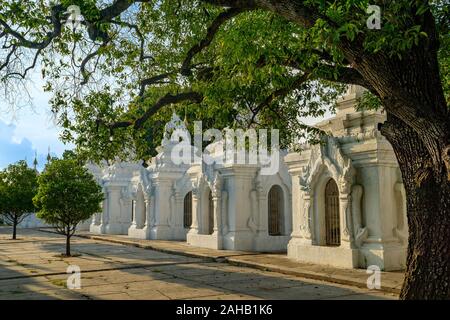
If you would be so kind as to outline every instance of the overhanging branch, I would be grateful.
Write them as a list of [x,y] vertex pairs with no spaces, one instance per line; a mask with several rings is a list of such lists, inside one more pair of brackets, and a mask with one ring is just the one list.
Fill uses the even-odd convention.
[[219,14],[214,20],[207,30],[206,36],[197,44],[192,47],[188,52],[185,59],[182,64],[181,70],[181,74],[186,76],[190,76],[192,72],[191,67],[192,60],[196,54],[200,53],[203,49],[210,45],[214,38],[214,37],[224,23],[241,13],[248,10],[248,8],[233,8],[225,11]]
[[312,8],[305,5],[303,1],[275,0],[248,0],[250,1],[242,0],[202,0],[203,2],[218,6],[234,8],[249,9],[262,9],[274,12],[295,23],[308,28],[314,26],[317,20],[321,19],[327,22],[331,27],[337,27],[336,23]]
[[134,120],[128,121],[120,121],[112,123],[107,123],[99,118],[97,121],[97,125],[103,124],[111,130],[121,128],[125,128],[133,126],[134,129],[138,129],[142,127],[149,118],[155,114],[162,108],[165,106],[182,102],[189,101],[193,103],[200,103],[203,99],[203,95],[197,92],[187,92],[174,95],[168,93],[161,98],[154,104],[140,117]]
[[[376,95],[379,95],[376,91],[368,81],[363,78],[363,77],[357,70],[350,67],[339,66],[337,67],[324,65],[320,66],[324,72],[327,68],[329,72],[325,72],[322,74],[320,74],[319,79],[327,80],[327,81],[345,84],[351,84],[358,85],[364,87]],[[337,74],[337,77],[334,77],[334,74]]]
[[200,103],[203,99],[203,95],[199,93],[195,92],[187,92],[185,93],[181,93],[174,95],[168,93],[160,99],[150,108],[145,112],[143,116],[138,119],[134,122],[134,128],[137,129],[143,126],[144,123],[153,115],[157,112],[163,107],[167,105],[178,103],[186,101],[190,101],[194,103]]
[[257,116],[264,108],[269,107],[275,100],[286,96],[295,90],[299,88],[308,81],[311,74],[309,73],[305,73],[295,77],[293,81],[287,86],[274,91],[274,92],[265,98],[256,108],[251,110],[253,114],[251,119],[248,126],[250,126],[254,123]]

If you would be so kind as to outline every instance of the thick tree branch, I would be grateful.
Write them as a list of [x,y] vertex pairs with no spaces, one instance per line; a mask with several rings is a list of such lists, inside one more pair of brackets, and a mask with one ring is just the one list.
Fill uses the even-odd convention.
[[0,65],[0,71],[9,66],[11,59],[12,56],[16,51],[18,47],[14,45],[7,55],[4,63]]
[[[357,70],[350,67],[345,67],[341,66],[337,67],[331,66],[326,66],[322,65],[320,68],[325,72],[320,74],[319,78],[325,80],[338,83],[347,84],[352,84],[361,86],[367,89],[376,95],[379,95],[376,91],[368,81],[363,78],[363,77]],[[336,72],[337,76],[336,78],[332,75]]]
[[287,86],[274,91],[268,96],[255,108],[251,110],[253,114],[251,119],[249,123],[249,127],[253,124],[258,114],[265,108],[270,106],[276,99],[284,97],[291,93],[293,91],[301,87],[305,83],[309,80],[310,73],[305,73],[295,77],[292,83]]
[[[223,12],[218,15],[214,20],[207,30],[206,36],[198,43],[191,48],[186,55],[179,72],[185,76],[190,76],[192,73],[192,67],[193,69],[192,61],[196,54],[200,53],[203,49],[209,46],[222,25],[234,17],[243,12],[248,10],[248,8],[240,8],[236,9],[230,9]],[[150,85],[158,83],[162,80],[165,79],[174,74],[174,72],[168,72],[141,81],[139,96],[143,96],[145,92],[146,87]]]
[[142,33],[137,25],[122,21],[116,21],[112,20],[111,23],[118,25],[124,25],[131,29],[135,30],[136,33],[140,40],[140,60],[141,62],[145,60],[146,59],[151,59],[152,57],[145,54],[144,45],[145,47],[145,39]]
[[164,73],[145,79],[141,81],[140,88],[139,96],[142,97],[144,96],[146,87],[154,84],[161,83],[162,80],[166,79],[172,75],[174,75],[174,73],[170,72],[166,73]]
[[82,62],[80,68],[80,72],[83,78],[83,80],[81,83],[81,85],[83,85],[87,84],[88,81],[90,76],[92,73],[87,72],[86,67],[90,60],[99,55],[101,48],[103,48],[109,43],[105,42],[100,45],[98,49],[93,52],[92,52],[85,57]]
[[247,1],[243,0],[201,0],[204,2],[214,5],[225,7],[248,9],[262,9],[274,12],[282,16],[291,21],[308,28],[312,27],[319,18],[327,22],[331,27],[337,27],[336,23],[327,17],[321,14],[317,11],[307,6],[303,2],[305,1],[279,0],[251,0]]
[[218,6],[230,8],[249,9],[257,9],[259,6],[256,0],[202,0],[202,3],[203,2]]
[[133,126],[135,130],[142,127],[149,118],[155,114],[162,108],[168,105],[174,104],[186,101],[189,101],[193,103],[200,103],[203,99],[203,95],[199,93],[195,92],[187,92],[185,93],[181,93],[174,95],[168,93],[160,99],[154,104],[140,117],[134,120],[128,121],[122,121],[111,123],[106,123],[100,119],[97,120],[97,125],[103,124],[111,130],[119,128],[125,128]]
[[133,4],[138,3],[146,3],[151,1],[149,0],[115,0],[111,5],[105,8],[100,11],[100,17],[101,17],[98,22],[106,22],[112,20],[112,19],[117,17],[121,14],[129,9]]
[[185,59],[182,64],[181,70],[181,74],[187,76],[191,76],[191,66],[192,60],[196,54],[200,53],[203,49],[210,45],[214,38],[216,34],[224,23],[241,13],[249,9],[247,8],[233,8],[223,12],[219,14],[209,27],[206,35],[200,42],[192,47],[188,52]]
[[[0,35],[3,36],[7,34],[11,35],[19,41],[17,45],[21,47],[32,49],[45,49],[55,38],[59,37],[62,31],[63,22],[67,17],[66,6],[58,4],[52,6],[50,19],[53,30],[48,33],[42,41],[33,41],[28,39],[18,31],[14,30],[7,22],[0,18],[0,25],[3,29]],[[92,40],[96,40],[97,36],[101,36],[105,40],[103,32],[97,29],[97,24],[104,22],[112,22],[111,20],[119,16],[135,3],[142,3],[149,2],[149,0],[115,0],[111,5],[101,10],[100,9],[99,18],[93,21],[86,21],[85,24],[87,25],[90,36]]]
[[37,42],[26,39],[22,34],[12,29],[4,20],[0,19],[0,24],[3,28],[3,33],[9,34],[15,38],[19,41],[18,45],[22,47],[33,49],[43,49],[47,47],[52,41],[52,40],[60,35],[62,30],[62,25],[61,21],[63,16],[66,9],[60,5],[56,5],[52,7],[51,23],[52,23],[53,30],[47,34],[44,40]]
[[[338,83],[359,85],[369,90],[373,93],[377,95],[376,91],[368,81],[355,69],[350,67],[333,65],[332,57],[326,52],[316,50],[312,50],[311,52],[320,56],[324,61],[319,63],[313,68],[306,67],[302,66],[302,61],[294,59],[289,59],[280,63],[284,65],[303,72],[315,73],[319,79],[325,80]],[[337,73],[337,77],[333,76]]]
[[190,101],[194,103],[199,103],[203,100],[203,96],[199,93],[195,92],[189,92],[183,93],[173,95],[169,93],[160,99],[150,108],[146,111],[142,117],[136,120],[134,124],[134,128],[137,129],[141,127],[149,118],[157,112],[163,107],[167,105],[178,103],[186,101]]
[[308,81],[311,74],[309,73],[305,73],[296,77],[295,78],[292,83],[287,86],[274,91],[274,92],[267,97],[266,98],[263,102],[259,104],[256,110],[261,110],[265,107],[269,105],[275,100],[281,97],[284,97],[290,93],[294,90],[297,89],[306,82]]

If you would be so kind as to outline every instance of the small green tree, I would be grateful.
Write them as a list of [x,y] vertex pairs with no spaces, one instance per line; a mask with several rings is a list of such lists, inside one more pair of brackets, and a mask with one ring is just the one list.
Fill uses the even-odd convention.
[[24,161],[20,161],[7,167],[7,168],[0,172],[0,213],[2,216],[2,220],[8,224],[13,226],[13,232],[12,239],[15,240],[17,233],[17,225],[27,216],[35,211],[35,207],[32,200],[37,191],[37,172],[33,169],[28,167],[27,163]]
[[57,232],[66,236],[66,256],[71,256],[70,244],[70,240],[76,230],[76,226],[101,210],[100,203],[103,199],[103,194],[101,189],[87,169],[82,166],[74,159],[55,159],[50,162],[38,179],[39,186],[37,195],[33,199],[34,203],[39,210],[38,217],[56,228]]

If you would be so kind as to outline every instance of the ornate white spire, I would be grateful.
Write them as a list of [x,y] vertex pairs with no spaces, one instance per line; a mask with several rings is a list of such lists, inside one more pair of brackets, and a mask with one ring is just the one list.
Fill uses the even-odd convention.
[[171,119],[165,126],[164,131],[164,135],[161,144],[163,147],[166,146],[171,143],[171,138],[174,131],[179,130],[183,131],[187,131],[187,128],[185,124],[175,112],[174,112]]
[[338,115],[344,115],[342,114],[352,113],[356,112],[355,107],[357,103],[358,98],[360,98],[366,90],[366,89],[358,85],[349,85],[347,91],[345,95],[339,99],[337,105]]
[[35,157],[33,163],[34,170],[37,171],[38,162],[37,157],[37,151],[35,151]]

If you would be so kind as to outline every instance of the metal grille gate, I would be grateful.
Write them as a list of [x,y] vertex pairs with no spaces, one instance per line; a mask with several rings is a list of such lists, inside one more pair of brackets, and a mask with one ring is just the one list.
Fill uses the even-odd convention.
[[189,229],[192,224],[192,192],[188,192],[190,193],[187,193],[184,199],[184,227]]
[[269,220],[269,235],[274,236],[281,235],[281,216],[282,212],[281,208],[282,202],[282,189],[278,186],[274,186],[270,189],[268,198]]
[[330,179],[327,184],[325,190],[325,211],[326,233],[326,246],[340,246],[340,227],[339,204],[339,192],[338,187],[336,183],[333,179]]
[[214,228],[214,205],[211,191],[209,192],[208,213],[208,219],[209,225],[208,232],[209,234],[213,234]]

